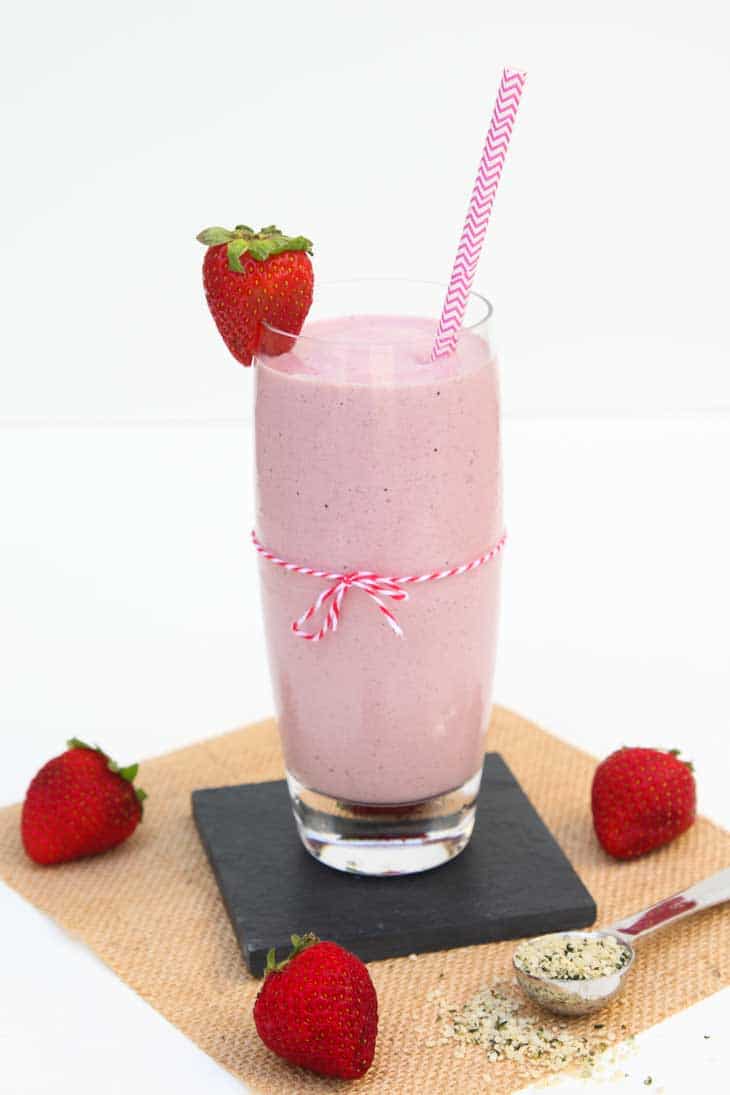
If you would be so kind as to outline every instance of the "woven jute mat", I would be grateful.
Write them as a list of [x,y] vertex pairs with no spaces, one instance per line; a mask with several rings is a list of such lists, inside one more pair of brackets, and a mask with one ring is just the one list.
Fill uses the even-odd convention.
[[[25,858],[19,838],[20,806],[0,810],[0,875],[17,891],[89,945],[128,984],[221,1065],[259,1092],[284,1095],[341,1090],[346,1085],[293,1069],[267,1051],[256,1035],[250,1011],[260,984],[247,975],[191,817],[190,793],[194,788],[276,779],[283,773],[275,726],[270,720],[142,763],[140,779],[149,795],[144,822],[126,844],[106,855],[53,868],[36,867]],[[597,846],[590,819],[589,792],[595,760],[507,710],[495,709],[488,739],[489,748],[501,752],[598,902],[599,923],[611,922],[730,864],[730,835],[704,818],[672,845],[633,863],[613,863]],[[449,1046],[427,1048],[420,1017],[429,992],[440,985],[450,1001],[460,1003],[485,986],[508,978],[514,943],[499,943],[370,964],[378,995],[381,1019],[375,1064],[355,1088],[373,1095],[410,1095],[447,1092],[505,1094],[522,1088],[528,1079],[523,1067],[510,1062],[489,1063],[483,1049],[471,1045],[458,1060]],[[628,1037],[730,984],[730,914],[719,907],[647,939],[624,995],[601,1017],[608,1028]],[[570,1021],[578,1032],[582,1021]]]

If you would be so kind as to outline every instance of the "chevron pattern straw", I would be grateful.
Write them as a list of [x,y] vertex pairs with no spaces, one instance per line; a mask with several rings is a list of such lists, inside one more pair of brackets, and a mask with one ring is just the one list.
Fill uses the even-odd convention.
[[432,361],[448,356],[454,350],[464,315],[506,155],[526,76],[525,72],[505,68],[503,72],[463,230],[455,260],[431,356]]

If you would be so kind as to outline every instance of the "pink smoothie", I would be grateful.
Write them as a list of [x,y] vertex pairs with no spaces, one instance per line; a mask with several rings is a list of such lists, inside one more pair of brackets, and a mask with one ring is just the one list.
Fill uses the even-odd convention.
[[[268,549],[293,562],[340,571],[367,569],[383,575],[417,574],[465,563],[486,551],[503,533],[497,363],[486,340],[463,331],[455,354],[445,363],[427,363],[436,322],[412,317],[355,316],[309,323],[291,352],[256,363],[256,419],[257,533]],[[399,639],[364,592],[348,591],[338,631],[315,644],[294,636],[290,628],[326,583],[286,572],[262,559],[260,567],[268,647],[287,769],[304,785],[343,800],[374,804],[416,802],[458,787],[480,770],[490,706],[496,643],[500,563],[498,559],[471,573],[410,588],[407,602],[389,602],[405,633]]]

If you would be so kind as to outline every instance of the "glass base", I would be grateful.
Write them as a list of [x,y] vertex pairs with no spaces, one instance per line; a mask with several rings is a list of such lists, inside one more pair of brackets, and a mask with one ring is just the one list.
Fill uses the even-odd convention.
[[393,805],[371,805],[346,802],[306,787],[288,772],[287,779],[299,835],[306,849],[324,864],[344,872],[375,876],[410,874],[432,869],[455,857],[466,847],[473,830],[477,798],[482,774],[481,768],[474,776],[458,788],[422,802]]

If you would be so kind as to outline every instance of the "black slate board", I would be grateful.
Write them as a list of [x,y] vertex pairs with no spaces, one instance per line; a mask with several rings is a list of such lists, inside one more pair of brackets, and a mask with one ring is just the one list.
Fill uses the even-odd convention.
[[304,850],[297,835],[284,780],[193,791],[193,816],[214,873],[248,969],[256,976],[262,976],[269,947],[275,946],[279,959],[289,952],[289,935],[309,931],[343,945],[367,961],[589,926],[596,918],[595,903],[500,755],[487,753],[474,833],[468,849],[445,865],[417,875],[371,878],[341,873],[319,863]]

